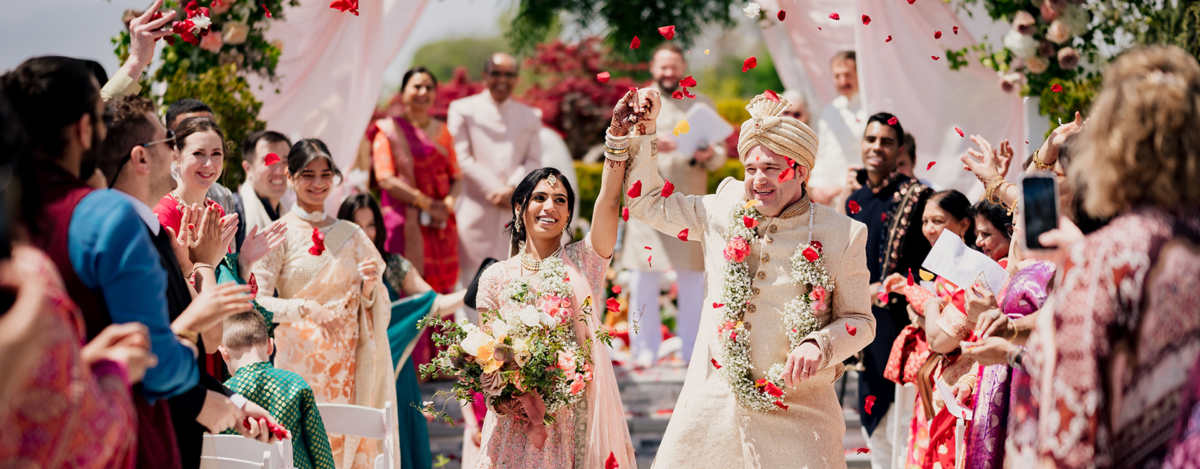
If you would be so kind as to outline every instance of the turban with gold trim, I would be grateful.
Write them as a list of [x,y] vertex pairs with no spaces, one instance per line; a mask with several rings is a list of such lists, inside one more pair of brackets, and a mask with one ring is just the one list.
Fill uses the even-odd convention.
[[761,145],[780,155],[790,159],[811,170],[814,164],[818,145],[818,139],[814,131],[800,120],[781,114],[791,105],[787,100],[768,96],[764,93],[755,97],[745,106],[751,117],[742,124],[737,146],[738,154],[743,158],[755,145]]

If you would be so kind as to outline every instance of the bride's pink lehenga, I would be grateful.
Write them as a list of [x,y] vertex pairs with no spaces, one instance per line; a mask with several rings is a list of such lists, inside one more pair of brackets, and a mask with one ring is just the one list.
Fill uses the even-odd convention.
[[[522,468],[584,469],[603,468],[610,452],[621,469],[636,468],[636,462],[613,369],[604,343],[591,339],[598,325],[603,297],[599,296],[609,260],[598,255],[586,239],[567,245],[558,254],[566,264],[574,294],[573,314],[584,322],[575,321],[575,337],[580,345],[592,343],[590,352],[594,366],[594,378],[585,391],[585,398],[575,405],[555,412],[555,423],[547,427],[548,437],[540,450],[532,441],[524,421],[490,411],[485,419],[478,468]],[[509,300],[500,296],[506,283],[514,279],[534,275],[522,269],[518,256],[493,264],[480,278],[478,305],[480,311],[497,309]],[[581,312],[581,305],[587,297],[592,297],[593,315]]]

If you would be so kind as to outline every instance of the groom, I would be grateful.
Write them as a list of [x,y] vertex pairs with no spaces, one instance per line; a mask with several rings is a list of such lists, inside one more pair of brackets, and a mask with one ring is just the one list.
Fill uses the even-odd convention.
[[634,160],[626,184],[626,202],[633,217],[659,231],[703,243],[707,293],[697,343],[680,397],[655,460],[655,468],[700,467],[757,468],[804,467],[845,467],[842,439],[846,428],[833,384],[842,371],[840,363],[870,343],[874,335],[874,321],[867,298],[868,276],[865,255],[866,227],[830,208],[810,203],[806,187],[817,149],[815,132],[798,120],[780,115],[790,104],[770,93],[755,97],[747,106],[751,116],[742,126],[737,149],[745,169],[744,180],[724,179],[714,194],[700,196],[674,193],[658,172],[653,128],[633,137],[607,137],[609,150],[628,152]]

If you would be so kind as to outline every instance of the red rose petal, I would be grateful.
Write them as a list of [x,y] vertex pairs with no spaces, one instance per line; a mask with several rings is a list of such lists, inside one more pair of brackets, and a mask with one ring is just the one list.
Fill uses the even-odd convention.
[[344,12],[342,13],[349,12],[356,16],[359,16],[358,6],[359,8],[359,0],[333,0],[329,5],[330,8]]
[[779,175],[778,180],[781,183],[785,182],[794,178],[795,174],[793,167],[788,167]]
[[652,250],[652,247],[648,245],[644,245],[643,248],[645,250]]
[[942,35],[942,31],[940,30],[936,30],[933,35],[934,39],[940,39]]
[[693,87],[697,86],[697,81],[690,75],[686,77],[679,81],[679,86],[686,87]]
[[915,283],[911,268],[909,268],[907,272],[906,280],[907,286],[913,286]]
[[280,162],[281,158],[277,153],[271,152],[264,156],[264,160],[263,161],[264,165],[269,166],[273,165]]
[[606,72],[601,72],[596,75],[596,79],[601,83],[606,83],[610,80],[611,76],[609,72],[605,71]]
[[672,98],[675,99],[680,100],[684,99],[684,94],[682,90],[678,89],[672,93]]
[[940,58],[941,57],[934,55],[930,57],[933,59],[931,60],[938,61]]
[[[868,454],[870,453],[870,449],[866,447],[860,447],[855,450],[857,454]],[[913,3],[912,2],[911,0],[910,1],[909,3]]]
[[887,37],[885,39],[885,43],[890,43],[893,39],[892,35],[887,35]]
[[265,17],[267,18],[271,18],[272,16],[271,12],[268,8],[266,4],[261,4],[261,5],[265,13]]
[[715,369],[720,369],[721,367],[721,365],[714,359],[716,358],[710,358],[710,361],[712,365]]
[[673,39],[675,35],[675,25],[668,25],[666,26],[662,26],[658,28],[658,32],[667,40]]
[[835,21],[840,20],[840,16],[838,13],[834,12],[829,15],[829,18]]
[[756,67],[757,63],[757,60],[755,56],[750,56],[744,60],[742,68],[742,72],[746,72]]
[[957,26],[953,26],[952,29],[953,34],[957,35],[959,30],[959,27]]
[[664,184],[661,190],[662,197],[668,197],[674,192],[675,186],[668,180],[664,180]]
[[1063,86],[1062,88],[1061,84],[1056,83],[1051,86],[1051,91],[1055,93],[1059,93],[1063,91]]
[[777,14],[777,19],[780,21],[784,21],[786,17],[786,11],[782,10],[780,10]]
[[772,90],[768,89],[764,91],[764,93],[765,97],[770,100],[774,102],[779,102],[780,100],[779,96]]
[[956,126],[956,127],[953,128],[960,137],[965,137],[965,134],[963,130]]
[[605,462],[605,469],[619,469],[619,464],[616,459],[614,453],[610,451],[610,453],[607,458]]
[[696,95],[690,92],[687,87],[682,87],[681,89],[685,97],[690,98],[696,98]]
[[618,300],[614,298],[610,298],[606,300],[606,310],[610,312],[618,312],[620,308],[620,304]]
[[898,117],[897,119],[894,115],[893,117],[890,117],[887,122],[889,126],[890,125],[897,125],[898,123]]
[[871,21],[871,19],[869,15],[863,14],[861,17],[862,22],[864,26],[869,25]]
[[715,302],[711,304],[714,309],[718,309],[721,308],[725,306],[723,303],[719,303]]
[[652,266],[652,255],[650,256],[648,256],[647,259],[648,266]]
[[640,39],[635,35],[632,39],[629,46],[630,49],[637,49],[640,47],[641,43]]
[[758,225],[758,221],[756,218],[748,216],[743,216],[742,220],[745,227],[749,229],[754,229]]
[[916,0],[907,0],[907,1],[910,5],[915,3]]
[[629,211],[628,207],[623,207],[622,210],[621,217],[624,221],[628,221],[629,217]]
[[252,272],[247,282],[250,288],[250,295],[255,297],[258,290],[258,285],[254,274]]
[[886,222],[886,221],[888,217],[888,213],[885,212],[880,214],[880,218],[882,222]]
[[860,205],[854,200],[847,201],[847,206],[850,214],[858,214],[861,209]]
[[688,229],[684,228],[677,234],[677,238],[684,242],[688,241]]
[[869,415],[872,413],[872,409],[874,404],[876,400],[876,396],[872,395],[865,396],[864,408],[865,412]]
[[881,291],[877,296],[879,303],[887,303],[888,299],[888,293],[885,291]]
[[818,26],[817,29],[818,31],[822,31],[822,27]]
[[848,323],[845,323],[845,328],[848,334],[852,335],[850,336],[855,336],[857,331],[856,327]]
[[773,404],[782,409],[786,410],[790,407],[789,406],[785,404],[780,400],[777,400],[773,402]]
[[626,195],[631,198],[635,198],[641,196],[641,181],[637,180],[632,184],[628,190]]

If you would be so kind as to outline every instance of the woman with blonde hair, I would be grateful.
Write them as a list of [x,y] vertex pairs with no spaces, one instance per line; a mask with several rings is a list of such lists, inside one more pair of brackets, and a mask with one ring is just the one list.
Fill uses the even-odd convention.
[[1082,205],[1090,216],[1115,216],[1105,227],[1065,246],[1062,233],[1043,233],[1041,243],[1066,249],[1060,280],[1036,326],[1027,351],[1022,349],[1010,358],[1031,374],[1031,402],[1018,402],[1012,412],[1034,417],[1015,422],[1014,438],[1030,444],[1009,454],[1009,467],[1032,467],[1035,463],[1057,467],[1111,466],[1152,467],[1160,464],[1183,410],[1179,398],[1187,383],[1188,373],[1200,351],[1200,317],[1194,308],[1200,301],[1200,195],[1200,153],[1200,62],[1176,46],[1151,46],[1125,52],[1106,71],[1103,87],[1079,136],[1079,150],[1069,170],[1070,179],[1081,188]]

